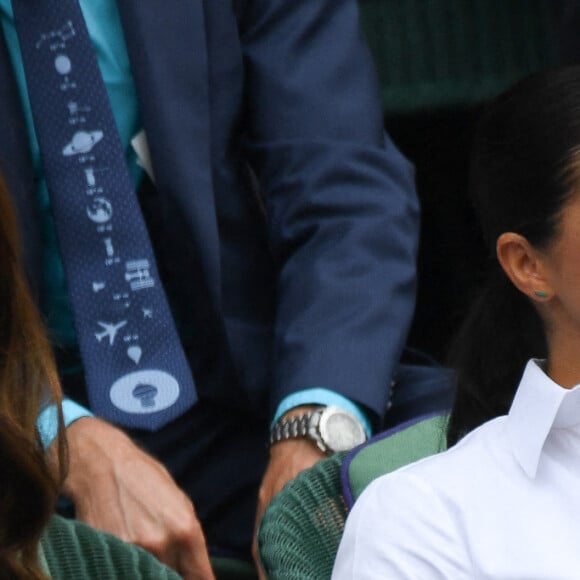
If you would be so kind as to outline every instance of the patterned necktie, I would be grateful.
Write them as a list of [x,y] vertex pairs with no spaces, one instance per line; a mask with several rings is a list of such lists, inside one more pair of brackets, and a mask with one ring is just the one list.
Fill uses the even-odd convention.
[[83,360],[91,408],[100,416],[128,427],[156,430],[183,413],[197,400],[193,378],[179,339],[159,277],[151,244],[124,156],[121,142],[78,0],[12,0],[14,16],[21,49],[35,129],[39,144]]

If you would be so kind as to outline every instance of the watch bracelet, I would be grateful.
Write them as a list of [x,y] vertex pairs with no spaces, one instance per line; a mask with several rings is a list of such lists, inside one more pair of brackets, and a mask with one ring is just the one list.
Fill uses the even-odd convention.
[[314,414],[314,411],[309,411],[300,415],[296,415],[286,418],[282,418],[277,421],[270,433],[270,445],[286,440],[295,438],[308,437],[310,420]]

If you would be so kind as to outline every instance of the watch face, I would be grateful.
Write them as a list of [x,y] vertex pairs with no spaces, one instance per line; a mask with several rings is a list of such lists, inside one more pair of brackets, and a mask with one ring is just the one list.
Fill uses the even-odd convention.
[[322,439],[329,449],[335,452],[349,450],[362,443],[366,440],[366,434],[363,428],[360,424],[353,416],[346,412],[338,409],[332,409],[329,407],[323,413],[320,420],[319,430]]

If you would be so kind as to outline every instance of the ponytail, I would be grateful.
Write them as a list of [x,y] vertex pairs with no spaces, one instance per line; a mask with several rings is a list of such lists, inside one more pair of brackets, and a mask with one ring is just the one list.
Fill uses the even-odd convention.
[[450,447],[467,433],[488,420],[507,413],[529,357],[545,358],[547,354],[547,344],[541,319],[527,297],[514,287],[497,265],[488,278],[488,282],[466,318],[452,344],[450,352],[450,364],[456,371],[456,393],[447,432],[447,442]]
[[480,119],[474,138],[470,167],[469,192],[489,255],[493,260],[487,283],[451,345],[450,364],[457,372],[457,388],[447,436],[450,445],[483,422],[508,412],[526,363],[532,357],[547,358],[547,342],[542,322],[530,300],[512,285],[495,258],[497,240],[505,231],[521,235],[538,251],[546,249],[558,238],[562,212],[580,185],[580,65],[540,72],[523,79],[491,102]]

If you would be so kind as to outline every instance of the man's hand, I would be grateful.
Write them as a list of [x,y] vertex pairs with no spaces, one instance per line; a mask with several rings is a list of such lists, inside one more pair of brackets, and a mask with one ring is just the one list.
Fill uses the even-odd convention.
[[[326,455],[318,448],[314,442],[308,439],[291,439],[276,443],[270,449],[270,460],[261,484],[259,492],[253,548],[253,555],[261,580],[266,578],[261,569],[257,543],[257,533],[263,513],[273,498],[284,486],[287,482],[294,478],[302,471],[312,466]],[[311,407],[297,407],[284,415],[287,417],[307,411]]]
[[74,502],[78,518],[94,527],[114,534],[124,540],[141,546],[154,554],[162,561],[177,571],[187,580],[206,580],[214,578],[211,567],[203,533],[190,499],[177,486],[168,472],[162,465],[140,449],[119,429],[97,418],[85,417],[74,422],[66,429],[69,448],[69,470],[64,485],[64,494]]

